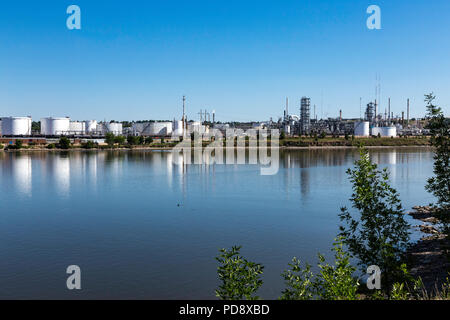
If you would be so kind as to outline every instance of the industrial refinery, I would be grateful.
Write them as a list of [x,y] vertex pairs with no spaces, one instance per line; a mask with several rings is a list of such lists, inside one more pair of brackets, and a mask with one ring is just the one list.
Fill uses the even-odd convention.
[[71,138],[92,139],[98,140],[104,139],[109,133],[118,136],[169,137],[174,140],[196,133],[203,135],[213,135],[218,131],[224,133],[228,129],[278,129],[288,137],[315,135],[319,134],[335,136],[352,135],[356,137],[386,137],[395,138],[399,136],[416,135],[426,135],[427,131],[423,128],[424,122],[420,119],[410,119],[410,100],[406,99],[406,119],[404,110],[400,116],[395,116],[391,109],[391,99],[388,100],[387,107],[384,113],[380,113],[378,100],[368,102],[365,109],[364,115],[359,118],[345,119],[342,110],[337,110],[335,118],[318,119],[316,111],[316,105],[312,105],[312,99],[304,95],[296,102],[299,114],[290,113],[289,102],[287,97],[283,116],[276,121],[241,123],[233,122],[226,123],[216,122],[216,111],[210,113],[206,110],[199,110],[199,120],[188,120],[186,113],[186,97],[183,97],[183,112],[180,120],[162,121],[158,120],[127,122],[87,120],[77,121],[67,117],[52,117],[42,118],[37,123],[30,117],[2,117],[0,123],[0,135],[4,138],[29,138],[52,139],[64,136]]

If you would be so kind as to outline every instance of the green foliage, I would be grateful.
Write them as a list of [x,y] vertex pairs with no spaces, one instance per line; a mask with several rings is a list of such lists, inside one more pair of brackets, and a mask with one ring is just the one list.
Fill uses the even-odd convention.
[[378,265],[382,271],[382,280],[383,290],[387,291],[392,284],[403,278],[404,273],[402,270],[403,256],[409,240],[409,224],[405,221],[401,203],[397,191],[389,185],[389,175],[387,169],[379,171],[376,164],[372,163],[367,149],[360,147],[360,159],[355,162],[355,168],[347,171],[353,186],[353,193],[351,198],[352,206],[359,212],[354,217],[345,206],[341,209],[340,218],[343,223],[340,227],[340,233],[352,254],[359,259],[358,263],[364,274],[369,265]]
[[116,138],[114,134],[112,133],[106,133],[105,138],[105,143],[109,144],[108,145],[108,146],[113,147],[116,142]]
[[48,147],[45,148],[50,149],[55,149],[56,147],[57,146],[53,143],[50,144],[46,146]]
[[297,258],[293,258],[292,262],[293,263],[289,264],[290,268],[282,273],[282,277],[283,277],[285,281],[286,289],[282,293],[280,300],[310,300],[314,298],[314,286],[313,279],[314,275],[311,271],[311,267],[308,263],[303,270],[301,263]]
[[333,266],[325,263],[325,258],[319,254],[319,261],[320,275],[317,279],[315,286],[321,299],[326,300],[353,300],[357,299],[357,292],[359,284],[357,280],[352,276],[356,270],[350,263],[351,256],[343,249],[343,238],[339,237],[334,244],[333,249],[335,253],[335,265]]
[[113,140],[113,142],[119,144],[119,145],[123,145],[127,140],[125,136],[115,136]]
[[405,283],[394,283],[392,289],[390,296],[390,299],[393,300],[408,300],[410,296],[410,295],[407,289],[406,288]]
[[153,142],[153,138],[151,137],[147,137],[145,140],[145,144],[152,144]]
[[280,135],[280,140],[284,140],[286,137],[286,135],[284,131],[282,131]]
[[351,256],[344,250],[343,238],[337,238],[334,243],[333,250],[335,254],[335,261],[334,265],[329,265],[325,260],[324,256],[319,253],[319,262],[318,266],[321,271],[315,276],[311,270],[311,266],[307,263],[303,269],[299,260],[294,258],[289,265],[291,269],[285,271],[282,275],[285,281],[286,288],[282,293],[281,300],[311,300],[315,298],[325,300],[354,300],[358,298],[357,291],[360,283],[352,276],[356,269],[350,263]]
[[61,137],[59,141],[58,146],[61,149],[69,149],[71,145],[70,139],[66,137]]
[[140,144],[139,143],[139,137],[131,135],[130,134],[127,138],[127,140],[128,144],[132,146]]
[[82,148],[89,149],[93,149],[98,147],[98,144],[93,142],[93,141],[90,140],[86,142],[87,143],[82,144]]
[[32,126],[31,128],[33,132],[40,132],[41,126],[41,125],[40,121],[36,122],[34,121],[32,122]]
[[15,143],[15,149],[19,149],[23,148],[23,141],[21,140],[16,140]]
[[220,249],[221,254],[215,259],[219,262],[218,273],[219,278],[222,283],[216,292],[217,297],[223,300],[254,300],[259,299],[255,294],[263,283],[260,277],[263,272],[264,267],[259,264],[251,262],[240,256],[241,247],[234,247],[230,250]]
[[444,224],[444,226],[448,234],[448,227],[450,223],[450,137],[450,123],[445,118],[441,109],[434,104],[435,97],[432,93],[425,96],[425,101],[427,104],[427,113],[428,123],[427,127],[430,131],[431,135],[431,143],[435,149],[434,164],[434,176],[427,181],[426,190],[434,195],[437,199],[437,206],[439,218]]
[[0,150],[3,149],[4,149],[4,145],[2,144],[0,144]]

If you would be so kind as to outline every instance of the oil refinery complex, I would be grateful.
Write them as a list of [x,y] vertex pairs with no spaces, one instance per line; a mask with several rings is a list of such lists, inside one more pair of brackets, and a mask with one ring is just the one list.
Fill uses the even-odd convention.
[[289,101],[286,97],[286,106],[283,116],[276,121],[241,123],[232,122],[226,123],[216,122],[215,111],[209,113],[205,110],[201,110],[199,121],[188,120],[186,114],[186,98],[183,96],[183,112],[181,120],[165,121],[108,122],[104,121],[99,122],[95,120],[75,121],[67,117],[53,117],[43,118],[34,123],[31,117],[0,117],[0,135],[3,139],[8,138],[39,139],[43,141],[64,136],[71,138],[100,140],[105,138],[108,134],[129,136],[162,137],[169,137],[175,139],[187,136],[195,132],[205,135],[214,135],[217,130],[223,133],[229,128],[240,129],[278,129],[287,136],[297,136],[317,134],[323,134],[336,136],[347,135],[353,135],[357,137],[368,137],[373,136],[394,138],[400,135],[427,135],[427,130],[423,128],[424,121],[420,119],[410,119],[410,100],[406,100],[406,119],[404,110],[400,115],[395,116],[391,109],[391,103],[390,98],[384,113],[380,112],[380,108],[377,100],[367,104],[364,115],[356,119],[344,119],[341,109],[337,118],[318,119],[315,104],[312,108],[310,97],[302,97],[299,102],[299,115],[289,113]]

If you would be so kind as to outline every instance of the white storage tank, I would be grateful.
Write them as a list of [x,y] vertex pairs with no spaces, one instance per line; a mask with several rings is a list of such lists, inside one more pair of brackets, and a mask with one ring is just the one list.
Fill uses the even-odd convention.
[[354,126],[354,134],[355,136],[366,137],[370,136],[370,123],[367,121],[363,121],[365,122],[356,122]]
[[176,136],[183,136],[183,121],[174,121],[173,127],[173,135]]
[[106,133],[112,133],[115,135],[122,135],[123,129],[122,123],[112,122],[106,124]]
[[47,136],[55,136],[68,135],[70,132],[70,118],[56,118],[51,117],[47,118],[42,118],[41,121],[41,134]]
[[173,128],[173,123],[171,122],[152,122],[154,123],[150,123],[149,130],[149,134],[153,136],[167,136],[172,134]]
[[372,136],[376,136],[380,135],[382,137],[397,137],[397,128],[395,127],[373,127],[372,130]]
[[86,133],[85,132],[85,123],[83,122],[75,121],[71,121],[70,124],[70,129],[69,127],[70,134],[78,134],[78,135]]
[[85,133],[87,134],[91,134],[96,132],[97,130],[97,121],[95,120],[88,120],[86,121],[85,122]]
[[7,118],[2,118],[2,135],[11,136],[24,136],[31,135],[31,131],[32,121],[31,117],[5,117]]

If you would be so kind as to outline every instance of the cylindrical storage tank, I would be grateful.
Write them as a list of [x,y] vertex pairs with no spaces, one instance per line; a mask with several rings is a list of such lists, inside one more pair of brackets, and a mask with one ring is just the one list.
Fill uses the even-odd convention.
[[370,136],[370,123],[365,121],[363,122],[356,122],[354,126],[354,135],[357,136],[366,137]]
[[55,118],[49,117],[51,118],[42,118],[41,121],[41,134],[47,136],[55,136],[68,135],[70,131],[70,118]]
[[85,130],[86,134],[90,134],[96,132],[97,130],[97,121],[95,120],[88,120],[86,121],[85,122]]
[[111,122],[106,124],[106,129],[107,133],[112,133],[115,135],[122,135],[123,127],[122,128],[122,123]]
[[397,128],[395,127],[382,127],[381,130],[381,136],[384,137],[397,137]]
[[285,125],[284,128],[284,132],[286,135],[290,135],[291,133],[291,126],[289,125]]
[[183,121],[174,121],[173,127],[173,135],[178,136],[183,136]]
[[75,121],[71,121],[70,124],[70,129],[69,127],[70,134],[78,134],[78,135],[86,133],[85,132],[85,123],[83,122]]
[[2,118],[2,133],[3,135],[12,136],[24,136],[31,135],[31,131],[32,119],[29,117],[8,117],[6,118]]
[[157,136],[167,136],[172,134],[173,128],[173,123],[171,122],[154,122],[150,124],[149,129],[150,135]]
[[372,136],[376,136],[380,135],[381,137],[382,131],[380,127],[372,127],[371,130],[371,134]]

